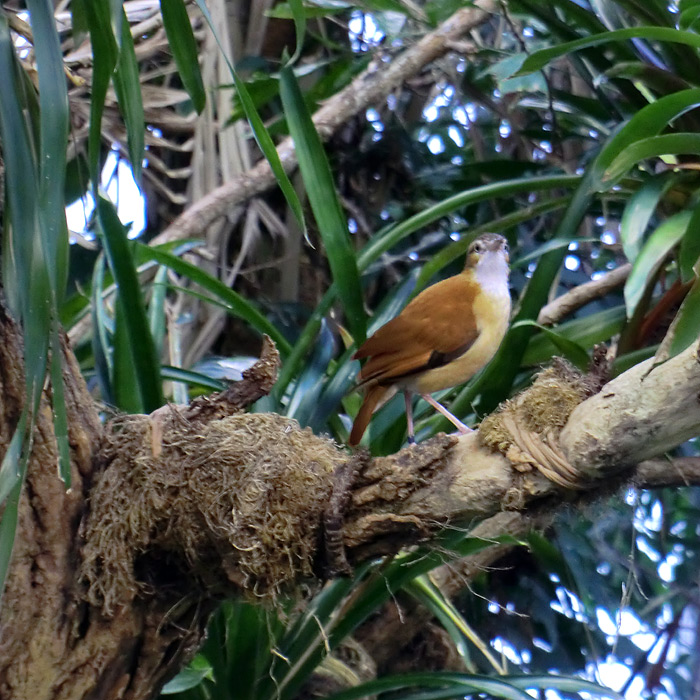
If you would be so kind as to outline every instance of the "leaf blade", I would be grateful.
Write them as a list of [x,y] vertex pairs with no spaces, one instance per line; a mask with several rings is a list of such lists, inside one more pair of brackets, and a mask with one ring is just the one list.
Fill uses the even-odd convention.
[[199,57],[197,44],[187,10],[183,0],[160,0],[161,13],[166,34],[180,77],[197,113],[201,113],[205,106],[206,96],[199,64]]
[[288,125],[294,142],[300,169],[310,203],[319,228],[340,300],[344,308],[348,323],[357,343],[362,342],[366,336],[366,317],[356,257],[351,243],[347,225],[337,194],[329,164],[319,136],[314,126],[292,69],[288,66],[282,69],[280,76],[280,93]]

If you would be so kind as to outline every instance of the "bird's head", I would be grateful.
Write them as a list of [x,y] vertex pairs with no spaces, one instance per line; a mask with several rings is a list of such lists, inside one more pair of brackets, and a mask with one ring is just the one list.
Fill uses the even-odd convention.
[[509,257],[507,240],[503,236],[493,233],[486,233],[476,238],[470,245],[467,252],[466,265],[466,269],[483,270],[494,270],[503,269],[507,273]]

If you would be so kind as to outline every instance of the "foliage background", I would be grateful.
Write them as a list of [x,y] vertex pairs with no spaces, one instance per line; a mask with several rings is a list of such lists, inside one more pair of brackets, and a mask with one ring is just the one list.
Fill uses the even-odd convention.
[[[514,324],[495,361],[468,385],[446,392],[442,399],[472,423],[529,382],[536,370],[557,354],[584,368],[596,343],[608,343],[616,373],[655,354],[661,362],[696,339],[700,322],[698,203],[700,3],[621,0],[481,3],[472,29],[366,109],[340,111],[338,128],[315,130],[310,117],[343,89],[354,93],[461,8],[461,2],[408,0],[247,2],[47,2],[31,0],[0,9],[0,117],[4,166],[3,282],[9,303],[25,327],[28,395],[36,401],[61,325],[68,331],[88,382],[106,411],[149,412],[167,400],[181,402],[236,378],[256,354],[263,331],[274,337],[285,361],[279,384],[254,410],[277,411],[344,442],[360,397],[349,393],[357,370],[352,349],[427,284],[458,271],[467,245],[480,231],[501,231],[511,243]],[[451,602],[439,587],[438,559],[418,555],[366,566],[353,579],[332,582],[303,608],[266,610],[241,602],[226,602],[212,620],[208,644],[167,690],[188,698],[326,697],[341,687],[369,680],[365,693],[396,687],[403,697],[458,697],[477,692],[499,697],[525,697],[524,688],[538,688],[542,697],[587,696],[586,678],[633,697],[700,698],[698,552],[700,513],[697,489],[622,492],[558,520],[552,531],[504,545],[501,560],[469,577]],[[14,527],[12,504],[21,486],[29,410],[0,469],[0,496],[8,499],[0,529],[5,572]],[[620,284],[546,329],[537,321],[546,303],[585,282],[602,278],[627,264]],[[406,440],[402,404],[396,400],[380,410],[367,441],[376,455],[396,452]],[[436,617],[405,644],[371,644],[372,621],[396,612]],[[130,170],[143,191],[144,230],[128,230],[141,200],[124,201],[124,170]],[[300,167],[287,175],[273,145],[292,134]],[[50,360],[57,434],[65,438],[57,361]],[[276,178],[247,196],[244,183],[268,159]],[[85,229],[68,231],[62,209],[75,202],[87,217]],[[448,427],[419,404],[420,438]],[[224,216],[210,217],[203,205],[239,188]],[[451,546],[469,555],[486,546],[459,534]],[[177,227],[199,205],[201,226]],[[679,448],[680,455],[698,454],[694,441]],[[412,677],[407,671],[457,672]]]

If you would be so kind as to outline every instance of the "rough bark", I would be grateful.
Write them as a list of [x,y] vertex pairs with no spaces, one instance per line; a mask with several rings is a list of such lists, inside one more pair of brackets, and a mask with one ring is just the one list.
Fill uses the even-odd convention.
[[[0,698],[152,698],[166,679],[185,663],[202,640],[208,615],[221,597],[290,591],[347,561],[353,564],[425,539],[446,524],[472,525],[481,520],[482,536],[497,536],[552,516],[564,500],[575,504],[578,493],[562,498],[563,489],[521,460],[513,462],[483,443],[479,432],[457,438],[443,435],[388,457],[372,459],[363,454],[354,455],[279,416],[238,413],[241,404],[269,388],[274,358],[269,353],[240,386],[191,408],[170,407],[150,416],[122,418],[102,427],[70,350],[64,352],[73,482],[68,492],[59,479],[48,394],[42,405],[19,511],[18,534],[0,616]],[[576,407],[558,439],[544,434],[590,490],[634,478],[640,483],[684,483],[698,479],[697,463],[665,468],[662,460],[634,467],[700,431],[700,365],[695,347],[652,371],[649,362],[631,369]],[[4,311],[0,317],[0,445],[6,447],[22,406],[21,338]],[[267,562],[271,553],[306,542],[298,567],[285,569],[280,581],[269,581],[270,569],[258,570],[241,550],[255,551],[270,534],[274,544],[259,560]],[[118,586],[111,606],[104,603],[113,542],[134,543],[126,574],[135,585]],[[109,496],[108,484],[117,484],[122,504],[142,499],[145,507],[127,529],[115,530],[118,539],[101,542],[119,514]],[[254,509],[244,510],[260,493],[272,523],[278,509],[295,528],[260,532]],[[178,482],[178,507],[172,506],[168,478],[179,474],[177,460],[187,452],[189,478]],[[242,433],[258,436],[238,456],[226,446],[231,425],[239,441]],[[265,482],[284,471],[290,496]],[[250,547],[236,547],[240,532],[250,538]],[[227,487],[208,481],[224,471]],[[144,436],[141,444],[125,438],[135,432]],[[94,553],[93,568],[86,567],[87,552]]]

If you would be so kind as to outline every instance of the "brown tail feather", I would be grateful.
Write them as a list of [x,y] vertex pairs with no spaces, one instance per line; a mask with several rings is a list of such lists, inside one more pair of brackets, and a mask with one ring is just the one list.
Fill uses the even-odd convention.
[[375,385],[367,389],[363,402],[355,419],[348,443],[349,445],[354,446],[359,443],[368,425],[372,415],[375,409],[390,387]]

